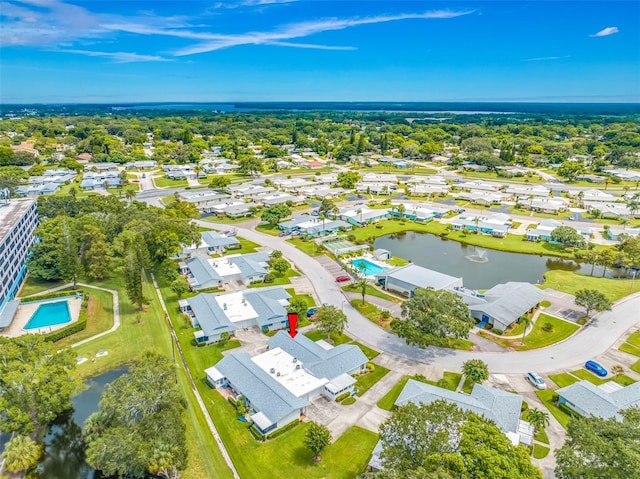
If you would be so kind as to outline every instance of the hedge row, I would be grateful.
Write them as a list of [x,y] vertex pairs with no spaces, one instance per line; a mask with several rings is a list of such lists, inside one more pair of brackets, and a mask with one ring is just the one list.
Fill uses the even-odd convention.
[[44,336],[45,341],[52,342],[56,342],[71,335],[81,331],[86,328],[87,321],[86,317],[66,327],[45,335]]
[[84,297],[85,295],[84,291],[79,289],[73,290],[69,289],[35,296],[30,296],[25,298],[21,298],[21,303],[26,303],[43,300],[61,297],[66,297],[74,295],[80,292]]
[[337,401],[335,402],[340,402],[350,396],[351,396],[351,392],[349,391],[346,392],[341,394],[335,399]]
[[300,420],[296,419],[287,425],[277,430],[271,434],[267,435],[267,439],[273,439],[279,436],[292,429],[300,424]]

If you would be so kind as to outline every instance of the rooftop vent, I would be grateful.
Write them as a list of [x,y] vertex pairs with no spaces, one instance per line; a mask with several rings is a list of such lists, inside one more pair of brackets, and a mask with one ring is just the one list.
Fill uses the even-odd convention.
[[293,363],[297,363],[297,358],[294,357],[292,361]]
[[281,372],[277,372],[276,375],[278,377],[280,377],[281,374],[279,373]]
[[301,365],[300,364],[296,364],[296,369],[301,369]]
[[227,310],[227,305],[225,302],[223,305],[223,310],[227,311],[225,310]]
[[271,368],[270,371],[271,374],[274,374],[275,372],[275,368]]

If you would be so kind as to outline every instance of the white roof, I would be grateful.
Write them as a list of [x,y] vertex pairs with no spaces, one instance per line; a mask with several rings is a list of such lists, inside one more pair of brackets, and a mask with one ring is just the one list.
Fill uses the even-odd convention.
[[355,384],[356,380],[348,374],[344,373],[339,376],[335,378],[329,383],[325,387],[331,392],[335,394],[336,393],[343,390],[351,385]]
[[224,378],[224,375],[220,373],[220,371],[214,366],[211,367],[205,370],[205,373],[211,380],[216,381]]
[[242,290],[238,292],[213,297],[219,306],[224,312],[227,318],[233,323],[257,318],[259,315],[252,306],[250,302],[245,300]]
[[293,394],[297,397],[301,397],[327,384],[328,380],[324,378],[317,378],[306,371],[303,366],[302,362],[280,348],[273,348],[255,357],[251,358],[254,363]]
[[251,416],[251,418],[256,425],[262,430],[266,429],[273,424],[273,420],[272,422],[263,412],[259,412]]
[[240,268],[235,264],[229,261],[227,257],[213,259],[213,258],[206,260],[211,266],[219,275],[224,277],[234,275],[242,273],[241,272]]

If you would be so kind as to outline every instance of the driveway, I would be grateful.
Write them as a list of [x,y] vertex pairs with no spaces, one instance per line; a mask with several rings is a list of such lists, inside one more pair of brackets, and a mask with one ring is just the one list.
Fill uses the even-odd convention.
[[551,305],[543,309],[543,312],[571,321],[575,322],[586,315],[586,310],[583,308],[575,304],[575,296],[549,288],[543,290],[545,296],[545,300],[549,301]]

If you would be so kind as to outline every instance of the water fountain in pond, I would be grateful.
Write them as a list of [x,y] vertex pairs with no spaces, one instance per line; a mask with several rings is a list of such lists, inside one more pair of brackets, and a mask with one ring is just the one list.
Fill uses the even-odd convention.
[[469,255],[465,256],[465,259],[475,263],[485,263],[489,261],[488,257],[486,255],[486,250],[481,248],[476,247],[475,250],[475,254],[473,255]]

